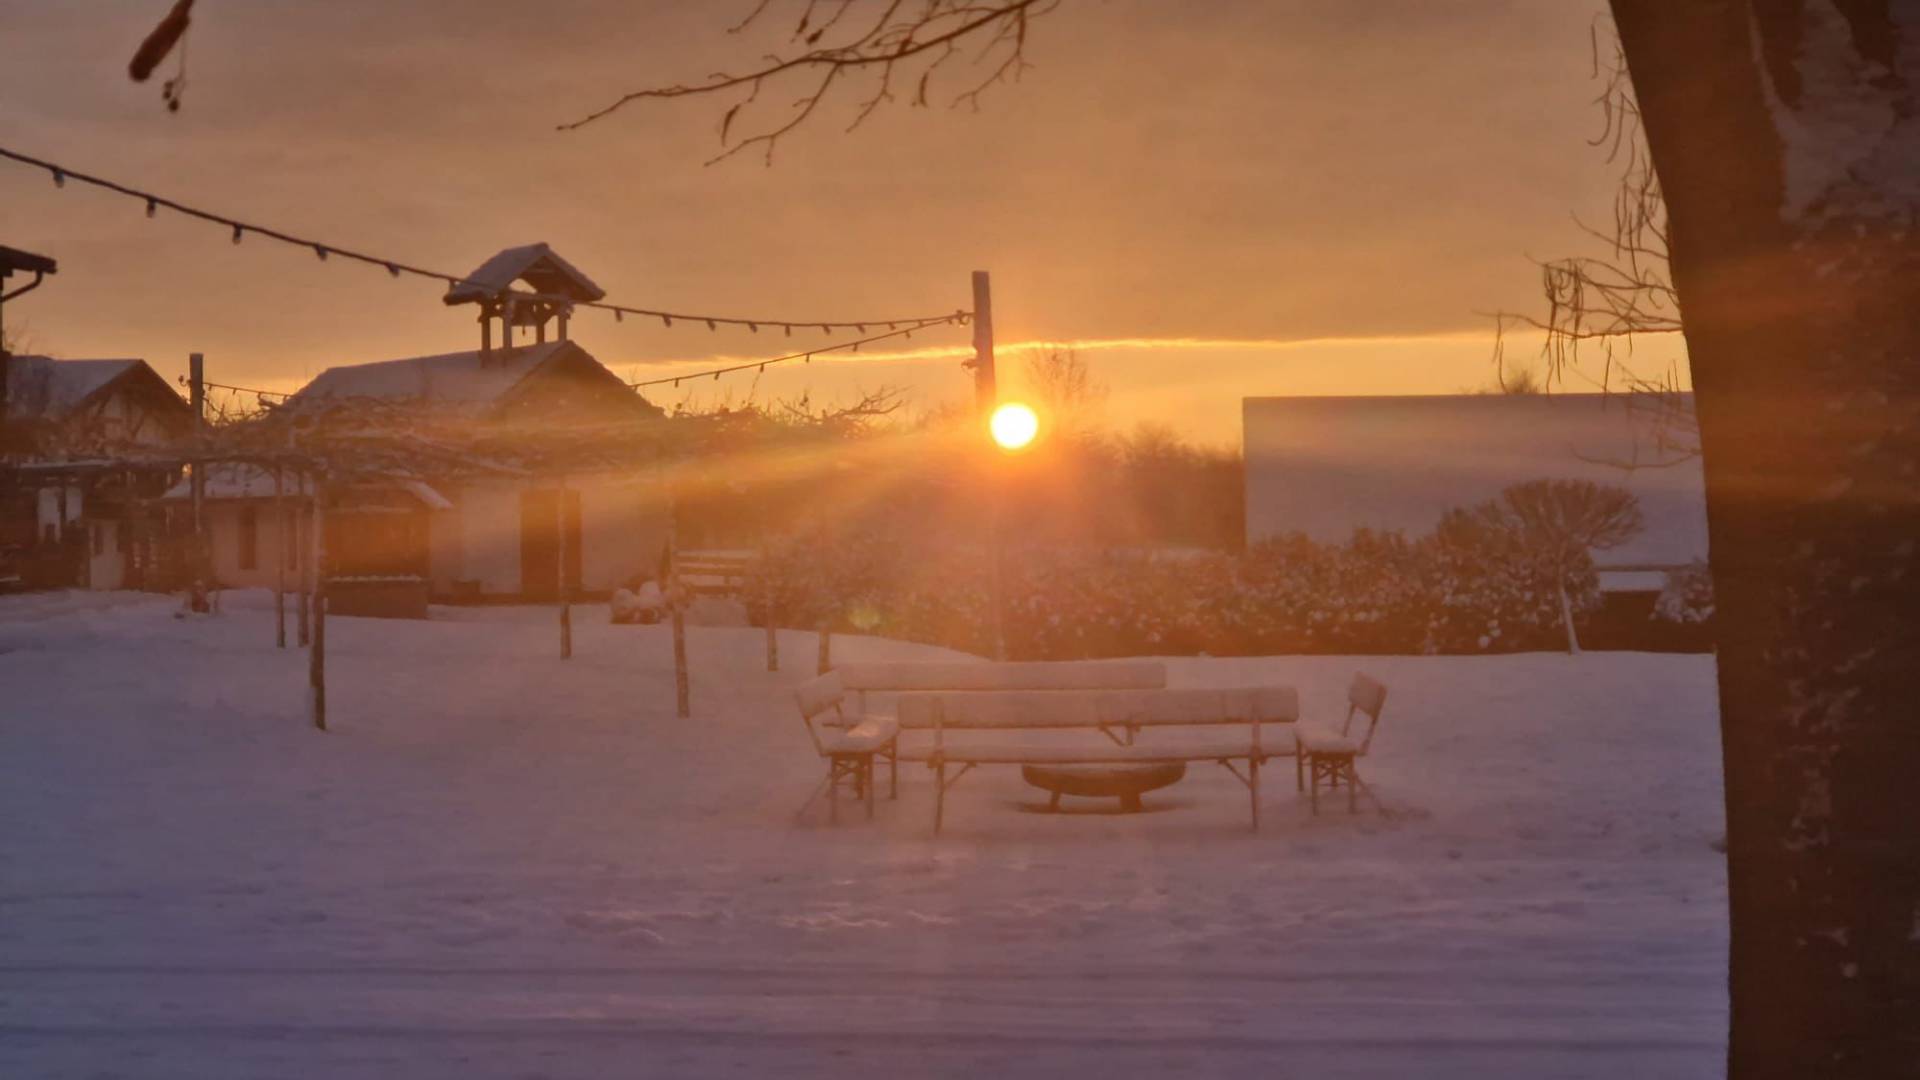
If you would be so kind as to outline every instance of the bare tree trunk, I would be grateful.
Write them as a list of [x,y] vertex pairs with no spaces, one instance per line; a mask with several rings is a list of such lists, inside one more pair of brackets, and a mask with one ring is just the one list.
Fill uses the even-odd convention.
[[829,626],[823,623],[819,626],[818,635],[817,674],[825,674],[831,670],[831,631]]
[[1570,655],[1578,655],[1581,651],[1575,627],[1573,614],[1564,574],[1558,581],[1558,596],[1567,642],[1567,649]]
[[1650,146],[1670,212],[1673,279],[1684,309],[1707,484],[1727,805],[1731,939],[1729,1071],[1734,1078],[1911,1076],[1920,1065],[1920,731],[1913,711],[1920,698],[1920,580],[1914,554],[1920,531],[1920,269],[1920,193],[1911,164],[1920,153],[1920,21],[1910,4],[1612,0]]

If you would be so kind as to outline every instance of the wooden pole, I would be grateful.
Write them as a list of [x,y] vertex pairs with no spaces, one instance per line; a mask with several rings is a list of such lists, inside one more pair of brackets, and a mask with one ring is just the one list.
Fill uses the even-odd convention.
[[[304,648],[310,646],[311,636],[310,629],[311,623],[310,600],[312,559],[311,554],[311,514],[305,510],[295,510],[294,544],[296,553],[304,550],[305,554],[300,560],[298,589],[296,595],[296,616],[297,644]],[[303,526],[309,534],[309,542],[305,545],[300,545],[300,533]]]
[[818,635],[817,674],[825,674],[831,670],[831,630],[829,625],[824,622],[819,625]]
[[766,593],[764,616],[766,628],[766,643],[767,671],[776,673],[779,669],[777,626],[773,587],[769,584]]
[[568,526],[570,517],[567,504],[568,489],[563,478],[556,495],[557,547],[556,555],[559,603],[560,655],[563,660],[571,658],[572,652],[571,603],[571,583],[568,558],[569,540]]
[[990,459],[988,523],[992,649],[993,660],[1004,662],[1007,658],[1005,634],[1004,545],[1002,533],[1002,517],[1004,462]]
[[312,525],[312,554],[311,559],[313,579],[312,622],[309,674],[313,726],[320,731],[327,731],[325,663],[326,590],[324,520],[324,497],[326,489],[326,478],[324,472],[314,479],[314,517]]
[[990,278],[989,271],[977,270],[972,272],[972,286],[974,305],[972,321],[975,356],[972,362],[976,384],[976,405],[981,417],[989,415],[997,402],[997,387],[995,365]]
[[669,500],[666,590],[671,621],[677,717],[685,719],[690,717],[690,685],[687,659],[682,591],[678,575],[677,532],[678,501],[674,498]]
[[276,648],[286,648],[286,620],[285,601],[288,546],[289,541],[284,496],[284,466],[277,461],[274,465],[274,503],[276,574],[274,601],[276,626]]
[[[204,510],[206,462],[197,453],[190,465],[191,471],[192,555],[190,609],[197,611],[207,611],[206,591],[209,585],[207,571],[210,560],[207,542]],[[194,423],[196,451],[204,440],[206,420],[206,392],[203,354],[196,352],[189,355],[190,381],[190,403]]]
[[[992,318],[992,304],[989,271],[975,270],[972,275],[974,307],[973,320],[975,357],[972,362],[976,383],[976,408],[983,419],[990,417],[997,403],[997,385]],[[990,573],[991,634],[994,660],[1006,660],[1004,625],[1003,548],[1001,529],[1003,471],[994,459],[989,477],[988,538]]]

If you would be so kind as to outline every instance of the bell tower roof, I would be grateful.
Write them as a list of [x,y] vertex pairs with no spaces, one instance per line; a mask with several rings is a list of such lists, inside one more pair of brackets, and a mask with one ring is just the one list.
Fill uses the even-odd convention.
[[542,242],[503,250],[487,260],[467,276],[467,280],[454,284],[443,297],[446,304],[487,303],[517,282],[523,282],[541,296],[575,302],[591,302],[603,299],[607,294],[588,277]]

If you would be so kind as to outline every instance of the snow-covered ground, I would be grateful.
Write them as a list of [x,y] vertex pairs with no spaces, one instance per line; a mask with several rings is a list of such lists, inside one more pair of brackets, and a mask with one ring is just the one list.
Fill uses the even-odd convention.
[[[669,645],[663,627],[607,626],[599,609],[579,609],[574,659],[559,660],[551,610],[436,611],[436,622],[329,620],[331,734],[306,727],[304,653],[275,650],[262,599],[230,594],[224,615],[181,620],[164,598],[72,594],[0,598],[0,1077],[1063,1076],[1702,1077],[1721,1067],[1726,939],[1721,797],[1711,658],[1626,654],[1170,660],[1176,685],[1294,683],[1309,714],[1332,715],[1356,666],[1392,688],[1374,755],[1362,768],[1392,814],[1308,816],[1284,763],[1270,773],[1262,831],[1248,832],[1244,789],[1219,769],[1200,768],[1138,815],[1035,814],[1015,769],[971,774],[950,799],[947,832],[933,838],[929,778],[911,767],[875,822],[792,816],[821,774],[788,694],[814,659],[810,634],[782,638],[789,671],[767,674],[759,632],[715,626],[690,631],[695,718],[674,719]],[[840,660],[949,656],[941,650],[875,639],[836,639]]]

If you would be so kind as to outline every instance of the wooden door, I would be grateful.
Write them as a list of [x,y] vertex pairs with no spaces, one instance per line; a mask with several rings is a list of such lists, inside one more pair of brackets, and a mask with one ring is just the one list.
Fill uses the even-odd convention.
[[522,597],[531,601],[549,601],[558,597],[560,543],[559,492],[554,490],[527,490],[520,494],[520,572]]
[[526,599],[534,601],[558,600],[563,544],[566,570],[565,578],[571,591],[577,591],[581,586],[583,547],[581,499],[579,491],[546,489],[521,492],[521,592]]

